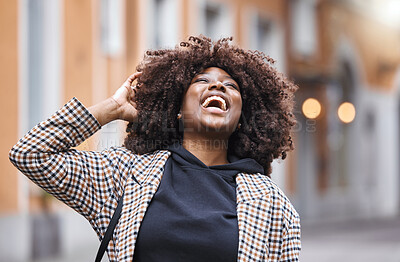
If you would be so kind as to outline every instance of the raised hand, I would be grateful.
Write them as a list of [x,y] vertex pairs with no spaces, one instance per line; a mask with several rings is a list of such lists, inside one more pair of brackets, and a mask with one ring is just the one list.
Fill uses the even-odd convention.
[[135,96],[137,86],[133,84],[134,80],[138,78],[142,73],[140,72],[136,72],[128,77],[128,78],[115,93],[111,98],[117,103],[118,107],[119,115],[119,119],[132,122],[137,120],[137,116],[136,105],[133,101]]
[[91,113],[98,121],[102,125],[104,125],[111,121],[121,119],[119,120],[123,120],[133,122],[137,120],[137,112],[135,103],[133,101],[137,87],[132,83],[143,73],[137,72],[128,77],[128,78],[114,94],[113,96],[95,105],[88,108]]

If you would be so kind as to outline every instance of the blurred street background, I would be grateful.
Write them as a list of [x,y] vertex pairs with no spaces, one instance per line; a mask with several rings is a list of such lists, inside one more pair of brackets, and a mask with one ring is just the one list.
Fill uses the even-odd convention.
[[[0,100],[2,125],[0,139],[0,261],[14,262],[29,261],[38,262],[93,261],[99,243],[88,222],[29,181],[12,166],[8,159],[8,152],[21,136],[36,124],[49,116],[75,95],[86,107],[97,103],[110,96],[135,69],[146,50],[174,46],[191,35],[203,34],[214,39],[230,36],[243,48],[263,51],[277,61],[275,66],[300,87],[296,95],[296,115],[299,122],[292,132],[295,147],[286,160],[274,162],[272,177],[288,196],[300,214],[302,221],[302,246],[301,261],[369,261],[400,262],[400,0],[0,0]],[[124,137],[125,123],[117,121],[109,124],[77,148],[81,150],[100,150],[112,146],[121,145]]]

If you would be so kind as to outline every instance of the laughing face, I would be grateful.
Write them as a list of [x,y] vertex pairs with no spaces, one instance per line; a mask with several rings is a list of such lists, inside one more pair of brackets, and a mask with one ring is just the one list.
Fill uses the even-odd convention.
[[239,86],[235,80],[225,71],[217,67],[210,67],[201,72],[194,77],[183,99],[182,109],[182,113],[184,124],[184,135],[191,133],[202,133],[213,134],[221,138],[228,138],[235,130],[238,124],[240,118],[242,106],[242,101]]

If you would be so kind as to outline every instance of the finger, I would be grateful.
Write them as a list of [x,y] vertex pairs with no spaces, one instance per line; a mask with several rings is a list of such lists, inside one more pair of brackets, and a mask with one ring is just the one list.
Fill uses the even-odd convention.
[[129,86],[125,85],[124,86],[126,89],[128,93],[128,96],[131,96],[133,92],[132,87],[133,86]]
[[137,72],[133,74],[128,77],[128,81],[131,82],[132,82],[137,78],[142,75],[142,72]]
[[133,92],[128,95],[130,95],[130,99],[133,100],[134,100],[134,99],[136,96],[136,89],[133,89]]
[[126,81],[125,81],[123,85],[126,86],[131,86],[134,80],[138,78],[141,74],[142,76],[142,72],[137,72],[133,74],[128,77]]
[[135,97],[138,89],[138,85],[133,85],[129,87],[129,96],[132,101]]
[[125,87],[128,91],[128,97],[131,98],[135,97],[136,93],[136,89],[135,86],[125,86]]

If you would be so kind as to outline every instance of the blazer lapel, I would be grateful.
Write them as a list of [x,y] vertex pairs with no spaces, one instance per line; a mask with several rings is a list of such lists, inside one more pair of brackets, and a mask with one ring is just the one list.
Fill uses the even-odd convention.
[[268,235],[270,231],[271,221],[271,212],[270,208],[271,202],[269,192],[268,184],[266,183],[264,175],[258,174],[249,174],[239,173],[236,178],[237,188],[237,209],[239,233],[238,261],[242,262],[249,261],[264,261],[268,259]]
[[164,169],[165,164],[171,152],[162,150],[155,153],[140,156],[135,165],[137,166],[133,169],[132,179],[129,179],[125,188],[124,203],[118,227],[118,239],[116,244],[118,261],[132,261],[135,243],[139,230],[140,225],[142,221],[148,206],[159,185]]

